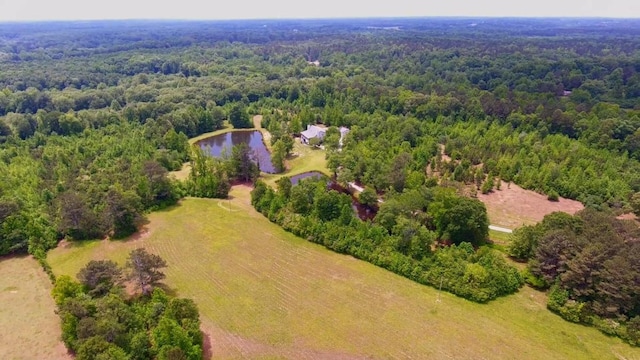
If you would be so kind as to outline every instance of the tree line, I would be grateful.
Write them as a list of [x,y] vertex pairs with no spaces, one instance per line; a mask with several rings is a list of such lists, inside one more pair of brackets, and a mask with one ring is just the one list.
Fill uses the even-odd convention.
[[521,227],[514,232],[509,250],[509,255],[528,263],[526,281],[534,286],[543,289],[550,289],[547,307],[569,321],[580,323],[591,324],[607,334],[620,337],[635,345],[640,344],[640,273],[637,259],[640,249],[640,230],[636,224],[628,220],[621,220],[609,214],[588,208],[573,216],[563,213],[553,213],[545,217],[543,221],[535,225]]
[[[277,191],[258,181],[250,196],[254,207],[272,221],[280,225],[287,231],[340,253],[348,254],[376,265],[418,282],[436,287],[476,302],[486,302],[517,291],[524,282],[516,268],[507,264],[501,255],[485,247],[474,249],[487,241],[488,223],[485,206],[478,200],[459,196],[451,189],[422,187],[383,204],[374,222],[364,222],[356,217],[351,206],[351,198],[334,190],[327,190],[327,179],[305,179],[293,187],[288,177],[282,177],[278,182]],[[443,242],[452,245],[442,247]]]

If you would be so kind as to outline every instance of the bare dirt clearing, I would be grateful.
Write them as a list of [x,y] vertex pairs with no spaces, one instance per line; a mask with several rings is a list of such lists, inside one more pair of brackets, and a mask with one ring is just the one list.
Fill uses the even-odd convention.
[[583,204],[577,201],[561,198],[556,202],[549,201],[546,196],[529,190],[526,190],[512,183],[508,186],[504,182],[501,189],[488,194],[478,194],[478,198],[486,205],[490,223],[499,226],[514,229],[524,224],[527,225],[534,224],[542,220],[545,215],[557,211],[565,212],[570,214],[574,214],[584,208]]
[[60,321],[55,312],[55,304],[50,295],[52,286],[48,277],[34,258],[26,257],[10,257],[0,258],[0,332],[0,359],[41,359],[62,360],[73,359],[67,353],[65,346],[60,340],[61,334]]

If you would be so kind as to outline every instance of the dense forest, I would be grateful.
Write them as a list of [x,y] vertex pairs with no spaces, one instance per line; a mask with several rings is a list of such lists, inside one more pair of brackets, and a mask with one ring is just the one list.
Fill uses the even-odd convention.
[[[384,200],[373,222],[360,222],[348,210],[348,199],[311,181],[289,189],[285,183],[273,190],[258,182],[253,203],[264,214],[287,229],[333,249],[359,257],[414,279],[480,302],[516,291],[522,282],[521,274],[492,251],[481,246],[486,240],[486,210],[471,197],[478,191],[487,192],[512,182],[557,200],[559,196],[579,200],[589,208],[574,221],[604,226],[537,227],[527,244],[509,249],[513,257],[530,260],[526,280],[553,292],[551,308],[565,315],[574,302],[589,310],[574,316],[582,322],[594,323],[591,316],[637,327],[638,296],[624,295],[624,304],[609,299],[603,281],[626,281],[639,276],[632,259],[637,233],[609,218],[638,208],[640,189],[640,26],[639,20],[569,19],[457,19],[453,18],[280,21],[160,22],[139,21],[0,24],[0,254],[31,253],[44,262],[45,253],[62,239],[120,238],[135,232],[147,212],[175,204],[182,196],[225,197],[233,180],[255,181],[258,173],[246,148],[237,148],[227,160],[212,159],[189,147],[188,138],[224,127],[225,121],[239,127],[249,127],[248,114],[262,114],[282,171],[294,137],[310,124],[348,127],[352,130],[340,146],[335,131],[326,138],[327,162],[338,183],[356,182],[367,188],[368,203]],[[613,267],[630,279],[600,278],[587,286],[576,280],[578,267],[598,272]],[[185,183],[172,180],[166,174],[191,161],[191,176]],[[554,245],[571,250],[554,271],[543,265],[555,260]],[[589,258],[601,248],[621,250],[598,259]]]

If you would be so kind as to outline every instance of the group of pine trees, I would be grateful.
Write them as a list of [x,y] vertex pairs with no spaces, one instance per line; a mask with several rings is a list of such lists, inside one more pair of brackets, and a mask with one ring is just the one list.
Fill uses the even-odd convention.
[[535,225],[521,227],[514,232],[508,253],[513,257],[528,262],[526,281],[535,287],[543,289],[550,289],[548,307],[566,319],[573,322],[591,324],[607,334],[619,336],[635,345],[640,344],[640,269],[637,259],[640,254],[640,228],[632,221],[618,219],[611,215],[588,208],[573,216],[558,212],[546,216],[543,221]]

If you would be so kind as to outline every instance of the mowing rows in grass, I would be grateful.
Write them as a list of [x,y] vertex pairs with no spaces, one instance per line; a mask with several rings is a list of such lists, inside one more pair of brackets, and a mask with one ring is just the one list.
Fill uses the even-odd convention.
[[72,244],[51,251],[48,258],[57,275],[75,275],[88,260],[110,258],[123,264],[128,252],[140,246],[163,257],[168,263],[166,284],[172,294],[194,299],[200,309],[203,329],[208,335],[213,359],[275,358],[306,359],[362,359],[373,358],[396,359],[475,359],[595,359],[638,358],[640,349],[634,349],[616,339],[604,336],[594,329],[568,323],[546,310],[544,294],[526,287],[514,295],[497,299],[487,304],[477,304],[408,280],[368,263],[330,251],[284,231],[253,210],[249,202],[249,188],[244,186],[232,187],[230,200],[184,199],[180,205],[169,210],[150,214],[145,233],[128,241],[102,241]]

